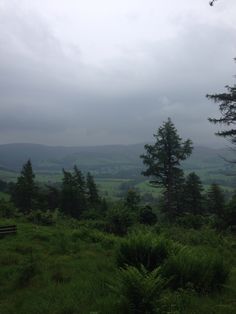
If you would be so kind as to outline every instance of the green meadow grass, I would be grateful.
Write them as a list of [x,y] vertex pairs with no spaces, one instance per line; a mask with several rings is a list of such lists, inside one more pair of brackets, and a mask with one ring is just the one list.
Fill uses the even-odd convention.
[[[80,222],[68,220],[58,221],[56,225],[50,227],[34,225],[19,218],[15,220],[0,219],[0,225],[17,224],[18,231],[16,235],[0,238],[0,314],[7,314],[50,314],[66,314],[121,313],[118,306],[119,296],[112,291],[111,286],[116,287],[119,281],[116,260],[116,249],[122,238],[97,230],[90,222]],[[157,235],[154,227],[149,229],[153,237],[157,237],[161,234],[168,239],[180,244],[212,251],[220,252],[226,262],[230,264],[232,268],[229,280],[221,292],[217,292],[207,295],[199,295],[191,289],[172,291],[167,289],[162,296],[160,307],[158,313],[181,313],[185,314],[204,313],[214,313],[219,314],[236,313],[235,295],[236,287],[236,269],[235,236],[219,235],[213,230],[209,229],[191,231],[177,227],[160,227]]]

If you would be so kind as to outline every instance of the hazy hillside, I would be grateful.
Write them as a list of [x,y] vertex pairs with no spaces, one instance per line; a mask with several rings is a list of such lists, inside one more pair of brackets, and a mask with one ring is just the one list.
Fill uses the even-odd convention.
[[[85,147],[56,147],[33,144],[9,144],[5,145],[0,145],[0,166],[2,170],[14,171],[18,172],[27,159],[31,159],[36,172],[43,174],[55,174],[60,172],[63,167],[68,169],[72,168],[75,164],[84,171],[91,171],[96,176],[102,178],[125,178],[132,179],[140,177],[140,173],[142,168],[142,162],[139,156],[144,151],[144,144],[126,145],[116,145]],[[216,149],[204,147],[195,147],[193,153],[190,158],[183,163],[184,168],[188,171],[196,171],[201,177],[205,184],[215,181],[227,186],[233,186],[235,181],[232,175],[234,172],[234,165],[225,161],[223,157],[230,160],[234,159],[234,153],[226,149]],[[4,172],[1,176],[3,178]]]

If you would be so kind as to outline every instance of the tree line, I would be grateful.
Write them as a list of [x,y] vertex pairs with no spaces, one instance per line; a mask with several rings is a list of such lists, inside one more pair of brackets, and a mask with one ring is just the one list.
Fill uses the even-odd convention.
[[192,143],[190,139],[183,141],[170,118],[154,133],[155,143],[145,145],[145,152],[141,157],[146,168],[143,172],[144,176],[150,177],[150,184],[156,187],[162,188],[162,204],[161,208],[170,222],[174,222],[180,217],[187,213],[195,216],[212,214],[216,216],[217,224],[222,227],[236,226],[236,195],[232,199],[227,205],[226,203],[223,190],[218,184],[213,183],[205,194],[203,193],[204,189],[201,181],[198,175],[193,172],[185,176],[180,163],[191,155],[193,148]]
[[31,161],[29,159],[23,166],[20,175],[17,179],[17,183],[11,183],[10,188],[11,199],[13,203],[20,212],[27,215],[32,211],[39,209],[42,210],[51,210],[60,209],[62,213],[74,218],[80,218],[83,212],[90,208],[95,208],[100,209],[103,203],[103,201],[99,195],[97,186],[92,175],[89,171],[86,176],[79,170],[77,166],[74,166],[73,171],[67,171],[63,169],[62,183],[55,185],[45,185],[41,186],[36,183]]

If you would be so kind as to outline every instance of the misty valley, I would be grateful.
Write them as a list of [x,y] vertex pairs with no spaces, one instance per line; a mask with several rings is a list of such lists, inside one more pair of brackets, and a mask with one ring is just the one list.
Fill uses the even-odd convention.
[[236,0],[177,0],[118,0],[58,0],[0,0],[0,276],[0,314],[236,314],[236,71]]
[[[154,143],[143,145],[91,147],[54,147],[26,144],[0,145],[1,172],[0,187],[1,192],[0,209],[1,282],[0,313],[169,313],[195,313],[196,307],[200,313],[231,313],[235,312],[236,254],[235,250],[236,206],[234,163],[226,160],[234,157],[233,153],[225,149],[194,148],[191,140],[182,140],[172,121],[168,119],[157,130]],[[19,167],[25,156],[31,156],[22,166],[19,172]]]

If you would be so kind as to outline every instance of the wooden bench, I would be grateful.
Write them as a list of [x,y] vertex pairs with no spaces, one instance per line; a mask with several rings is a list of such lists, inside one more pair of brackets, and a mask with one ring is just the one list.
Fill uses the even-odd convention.
[[3,236],[11,234],[16,234],[17,230],[17,226],[15,225],[9,225],[7,226],[0,226],[0,236]]

